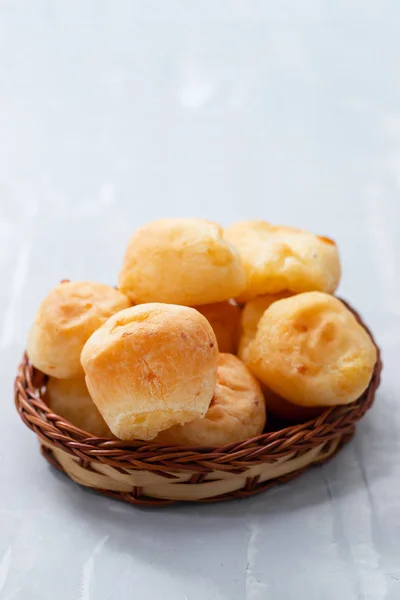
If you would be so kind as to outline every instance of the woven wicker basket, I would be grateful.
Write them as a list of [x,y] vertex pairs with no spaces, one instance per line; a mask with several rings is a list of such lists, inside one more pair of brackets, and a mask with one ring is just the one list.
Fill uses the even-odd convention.
[[140,441],[124,442],[91,437],[51,411],[42,399],[47,377],[34,369],[25,354],[20,365],[15,382],[15,401],[17,409],[24,423],[37,434],[40,441],[42,454],[50,463],[65,473],[77,483],[94,489],[109,496],[135,504],[160,505],[181,501],[194,501],[207,502],[246,497],[265,490],[277,483],[288,481],[312,465],[323,462],[335,454],[354,434],[356,423],[372,405],[380,380],[382,364],[378,349],[378,358],[370,385],[358,401],[349,405],[328,409],[318,418],[298,425],[286,426],[245,441],[220,448],[202,448],[163,447]]

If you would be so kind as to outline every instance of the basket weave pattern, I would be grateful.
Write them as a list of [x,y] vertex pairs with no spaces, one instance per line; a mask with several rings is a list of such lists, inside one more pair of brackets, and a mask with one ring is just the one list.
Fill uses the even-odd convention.
[[125,442],[92,437],[51,411],[42,399],[47,377],[35,370],[25,354],[19,368],[15,383],[15,403],[22,420],[39,437],[42,453],[46,459],[76,482],[110,496],[135,504],[160,505],[180,501],[217,501],[248,496],[265,490],[277,483],[288,481],[312,465],[323,462],[335,454],[354,434],[356,423],[372,405],[380,380],[382,364],[378,350],[378,358],[370,385],[359,400],[353,404],[327,409],[317,419],[268,432],[248,440],[219,448],[185,448],[176,446],[160,447],[153,443],[138,441]]

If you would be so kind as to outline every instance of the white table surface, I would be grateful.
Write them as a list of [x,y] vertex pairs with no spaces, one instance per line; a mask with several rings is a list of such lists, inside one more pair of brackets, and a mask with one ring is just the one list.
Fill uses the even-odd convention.
[[[392,600],[400,599],[400,274],[400,4],[394,1],[313,0],[272,2],[251,0],[45,1],[10,1],[0,3],[0,323],[1,396],[0,433],[0,600]],[[335,460],[287,485],[248,500],[215,505],[182,505],[161,509],[139,509],[95,495],[51,469],[39,454],[36,438],[20,421],[12,401],[13,378],[34,313],[42,297],[62,278],[115,282],[128,238],[137,225],[160,216],[201,216],[227,224],[250,216],[302,227],[337,238],[345,267],[340,293],[358,306],[384,349],[384,379],[374,407],[359,426],[356,438]]]

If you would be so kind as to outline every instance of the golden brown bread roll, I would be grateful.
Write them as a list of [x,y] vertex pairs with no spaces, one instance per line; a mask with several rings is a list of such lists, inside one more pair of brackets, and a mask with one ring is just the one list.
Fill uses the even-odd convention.
[[220,354],[218,362],[217,381],[215,392],[209,408],[204,418],[198,418],[182,426],[178,425],[160,433],[154,441],[160,444],[165,445],[204,446],[221,446],[254,437],[262,433],[266,420],[265,402],[259,384],[246,367],[239,359],[231,354]]
[[367,387],[372,376],[377,357],[376,348],[369,335],[340,300],[328,294],[317,292],[309,292],[275,302],[266,310],[258,325],[257,333],[249,347],[247,364],[254,375],[274,392],[294,404],[311,407],[320,406],[331,406],[350,403],[358,399]]
[[58,379],[50,377],[47,385],[46,396],[46,400],[49,407],[56,414],[64,418],[77,427],[97,437],[113,438],[114,437],[108,427],[92,400],[86,386],[84,378],[66,379]]
[[119,280],[120,288],[134,303],[161,302],[192,306],[224,301],[241,293],[245,285],[245,272],[237,250],[224,240],[222,228],[216,224],[202,219],[186,218],[170,218],[157,220],[141,227],[133,235],[128,246]]
[[215,335],[207,319],[195,309],[181,306],[154,303],[140,305],[127,309],[112,317],[92,335],[85,345],[81,357],[89,391],[100,412],[113,433],[122,440],[138,439],[151,440],[161,431],[176,424],[183,424],[196,418],[203,417],[209,407],[215,387],[218,356],[218,349]]
[[30,360],[35,367],[47,374],[62,379],[84,376],[80,362],[80,354],[85,343],[92,333],[112,315],[121,310],[130,306],[130,302],[127,297],[112,287],[98,283],[88,282],[65,282],[60,284],[44,299],[39,308],[28,338],[27,350]]
[[200,306],[193,307],[207,318],[213,329],[217,339],[219,352],[235,354],[237,349],[239,334],[240,319],[241,313],[241,309],[234,301],[227,301],[223,302]]
[[274,302],[281,299],[289,297],[294,294],[283,292],[279,294],[260,296],[246,303],[241,314],[241,329],[238,353],[239,358],[245,363],[247,363],[248,349],[250,343],[254,338],[256,334],[259,321],[267,308]]
[[240,302],[245,302],[261,295],[278,293],[284,291],[298,293],[316,290],[330,293],[334,292],[338,285],[341,273],[339,256],[335,242],[327,238],[321,237],[308,232],[288,227],[274,226],[264,221],[245,221],[234,224],[226,229],[224,235],[227,240],[238,248],[246,271],[247,279],[246,289],[238,297]]

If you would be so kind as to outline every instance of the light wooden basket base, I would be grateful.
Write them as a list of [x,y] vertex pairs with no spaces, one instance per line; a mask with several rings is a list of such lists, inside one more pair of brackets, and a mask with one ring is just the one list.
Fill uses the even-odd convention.
[[151,471],[139,471],[117,468],[94,461],[84,461],[48,443],[41,442],[42,453],[49,462],[64,472],[74,481],[80,485],[94,489],[108,495],[118,495],[121,499],[135,503],[150,503],[152,499],[171,501],[214,501],[226,499],[234,494],[238,497],[242,497],[263,491],[273,483],[288,481],[312,465],[323,462],[335,454],[344,443],[351,439],[353,432],[347,432],[298,455],[294,453],[267,463],[257,464],[237,474],[230,472],[215,470],[205,475],[190,471],[155,473]]

